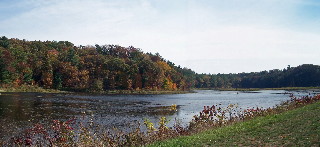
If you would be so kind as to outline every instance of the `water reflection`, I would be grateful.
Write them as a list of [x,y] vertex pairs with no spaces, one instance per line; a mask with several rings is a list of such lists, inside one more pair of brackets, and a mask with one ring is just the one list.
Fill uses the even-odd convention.
[[[144,118],[148,118],[153,122],[157,122],[160,117],[165,116],[171,120],[180,119],[183,124],[187,124],[191,120],[193,115],[198,114],[202,109],[204,105],[210,105],[217,104],[221,107],[225,107],[230,104],[238,104],[241,108],[263,107],[265,108],[274,106],[282,101],[290,99],[288,92],[281,90],[270,90],[254,92],[221,91],[207,90],[201,90],[196,93],[171,95],[114,95],[110,96],[99,95],[63,94],[24,93],[8,93],[0,95],[0,136],[9,136],[17,130],[21,130],[29,127],[33,124],[41,122],[44,123],[49,122],[55,119],[64,120],[75,118],[80,118],[86,121],[92,120],[95,123],[107,128],[116,127],[124,128],[129,126],[132,122],[137,121],[142,122]],[[308,95],[310,91],[295,91],[293,95]],[[176,111],[170,110],[170,105],[177,104]],[[173,126],[173,120],[168,124]]]

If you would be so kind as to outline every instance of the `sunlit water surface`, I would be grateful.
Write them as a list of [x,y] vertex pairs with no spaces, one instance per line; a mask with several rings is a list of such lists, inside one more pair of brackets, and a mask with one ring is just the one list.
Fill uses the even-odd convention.
[[[255,107],[263,108],[272,107],[284,101],[290,99],[288,91],[280,90],[268,90],[252,92],[223,91],[205,90],[199,90],[195,93],[166,95],[94,95],[72,94],[55,94],[33,93],[2,93],[0,96],[0,137],[9,137],[16,134],[15,133],[31,127],[34,123],[42,123],[44,124],[56,119],[61,120],[68,120],[74,118],[81,119],[85,122],[91,121],[106,128],[117,128],[124,129],[136,122],[143,122],[144,119],[149,119],[153,122],[158,122],[159,118],[164,116],[171,120],[168,125],[172,126],[175,120],[180,120],[183,125],[187,125],[191,120],[194,115],[198,114],[202,110],[204,105],[217,105],[220,107],[225,107],[230,104],[236,104],[243,109]],[[313,94],[313,91],[289,91],[296,96],[303,96]],[[164,106],[170,106],[174,104],[178,105],[177,111],[170,111]]]

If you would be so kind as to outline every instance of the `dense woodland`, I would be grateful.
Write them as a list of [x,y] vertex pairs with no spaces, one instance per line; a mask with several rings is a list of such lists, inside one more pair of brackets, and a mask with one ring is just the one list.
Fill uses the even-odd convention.
[[282,70],[277,69],[266,71],[246,73],[230,74],[219,74],[215,75],[201,74],[197,74],[196,79],[196,83],[195,87],[200,88],[259,88],[269,88],[292,87],[320,87],[320,66],[316,65],[308,64],[304,64],[297,67],[292,67],[288,66]]
[[169,61],[162,58],[159,54],[145,53],[139,48],[131,47],[122,47],[117,45],[76,46],[72,43],[67,41],[31,41],[15,39],[9,39],[4,36],[0,38],[0,86],[19,86],[23,84],[40,86],[40,87],[64,90],[94,92],[98,92],[112,90],[187,90],[191,88],[261,88],[294,87],[320,86],[320,67],[316,65],[307,64],[296,67],[288,67],[282,70],[274,70],[258,72],[233,74],[198,74],[187,68],[182,68]]
[[164,60],[159,54],[143,53],[140,49],[132,47],[123,47],[116,45],[75,46],[71,42],[65,41],[30,41],[14,39],[9,39],[3,36],[0,40],[0,83],[3,85],[10,85],[17,86],[24,84],[37,85],[46,88],[80,91],[94,91],[117,90],[138,90],[142,89],[149,90],[184,90],[188,89],[194,85],[194,80],[195,73],[189,69],[178,67],[169,61]]

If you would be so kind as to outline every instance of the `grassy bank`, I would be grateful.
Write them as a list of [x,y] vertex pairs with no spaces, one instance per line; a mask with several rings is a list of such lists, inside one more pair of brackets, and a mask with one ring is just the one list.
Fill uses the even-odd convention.
[[[175,90],[171,91],[167,90],[110,90],[108,91],[103,91],[99,92],[91,91],[84,92],[84,93],[91,94],[104,94],[108,95],[125,94],[140,95],[138,94],[144,95],[151,94],[155,95],[160,94],[181,94],[190,93],[193,91],[187,91]],[[0,86],[0,92],[33,92],[52,93],[69,93],[73,91],[64,91],[53,89],[46,89],[41,87],[29,85],[22,85],[18,87],[16,86]]]
[[62,91],[54,89],[46,89],[41,87],[29,85],[22,85],[18,87],[14,86],[4,86],[0,87],[0,92],[33,92],[50,93],[67,93],[66,91]]
[[230,126],[209,130],[201,133],[190,136],[185,136],[170,140],[158,142],[149,146],[220,146],[320,146],[320,102],[319,102],[296,109],[292,110],[279,114],[271,115],[264,117],[259,117],[249,121],[235,124]]
[[[82,92],[90,94],[105,94],[109,95],[124,94],[141,95],[154,94],[156,95],[161,94],[178,94],[193,93],[195,89],[196,90],[210,90],[231,91],[249,91],[270,90],[289,90],[287,91],[294,90],[311,90],[320,91],[320,87],[284,87],[280,88],[219,88],[215,89],[211,88],[198,88],[190,90],[185,91],[179,90],[171,90],[173,91],[165,90],[143,90],[145,89],[139,90],[114,90],[95,92],[97,91],[79,91],[77,92]],[[67,93],[74,92],[71,90],[65,91],[53,89],[46,89],[38,86],[26,85],[22,85],[18,87],[16,86],[0,86],[0,92],[32,92],[53,93]],[[73,91],[76,92],[78,91]]]

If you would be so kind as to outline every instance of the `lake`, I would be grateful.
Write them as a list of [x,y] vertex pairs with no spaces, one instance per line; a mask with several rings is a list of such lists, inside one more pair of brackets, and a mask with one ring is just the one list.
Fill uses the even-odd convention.
[[[0,137],[9,137],[29,127],[36,123],[46,123],[56,119],[63,120],[68,120],[73,118],[82,119],[86,122],[91,121],[104,127],[109,128],[116,127],[124,130],[134,122],[142,122],[146,118],[151,120],[151,122],[158,122],[160,117],[165,116],[171,120],[168,125],[172,126],[175,119],[180,120],[183,125],[187,125],[191,120],[194,115],[198,114],[202,110],[204,105],[217,105],[224,108],[230,104],[236,104],[243,109],[255,107],[263,108],[272,107],[282,102],[290,99],[288,91],[280,90],[267,90],[251,92],[223,91],[207,90],[197,90],[196,93],[165,95],[101,95],[71,94],[56,94],[34,93],[3,93],[0,96]],[[304,96],[310,94],[314,91],[289,91],[296,96]],[[177,104],[177,111],[168,111],[167,107],[173,104]]]

